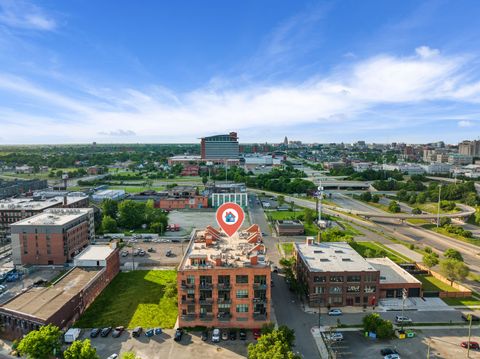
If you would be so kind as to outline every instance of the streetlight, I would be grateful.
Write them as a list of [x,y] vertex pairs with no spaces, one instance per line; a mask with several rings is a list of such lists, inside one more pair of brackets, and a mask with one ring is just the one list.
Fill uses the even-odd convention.
[[439,187],[439,193],[438,200],[437,217],[437,228],[439,227],[440,221],[440,208],[441,192],[442,185],[440,182]]

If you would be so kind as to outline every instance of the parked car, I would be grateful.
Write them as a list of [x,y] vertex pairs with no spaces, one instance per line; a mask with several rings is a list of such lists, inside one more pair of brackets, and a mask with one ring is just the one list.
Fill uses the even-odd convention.
[[117,359],[118,358],[118,354],[114,353],[115,354],[111,354],[107,359]]
[[142,327],[138,327],[134,328],[134,329],[132,333],[132,337],[139,337],[141,334],[143,330]]
[[339,341],[343,341],[344,338],[342,333],[338,332],[331,332],[333,333],[328,333],[325,335],[326,339],[332,341],[336,342]]
[[239,335],[240,340],[246,340],[247,336],[247,334],[245,330],[244,329],[240,329],[239,334]]
[[237,334],[236,330],[230,330],[229,335],[230,340],[236,340],[237,336]]
[[397,354],[391,354],[384,356],[384,359],[401,359],[399,355]]
[[90,332],[90,336],[91,338],[95,338],[100,334],[101,330],[100,328],[93,328]]
[[165,257],[169,257],[173,256],[173,254],[171,250],[167,250],[165,255],[167,256]]
[[123,327],[125,326],[118,326],[113,330],[112,334],[112,338],[113,337],[115,338],[120,337],[120,336],[123,332],[125,328]]
[[127,253],[129,252],[125,250],[121,252],[122,257],[127,257],[129,253]]
[[155,336],[156,335],[161,335],[163,331],[161,330],[163,329],[158,327],[154,329]]
[[138,255],[143,257],[144,255],[145,257],[146,252],[144,250],[140,250],[138,254]]
[[174,335],[174,340],[177,341],[181,341],[184,331],[183,328],[177,328]]
[[152,246],[151,248],[149,248],[148,247],[147,252],[151,253],[155,252],[155,250]]
[[389,348],[384,348],[380,350],[381,354],[381,355],[385,356],[387,355],[394,354],[398,354],[398,353],[395,349]]
[[180,239],[176,238],[172,238],[171,241],[173,243],[180,243]]
[[154,334],[154,329],[149,329],[145,331],[145,335],[148,337],[152,337]]
[[107,337],[111,331],[112,329],[112,327],[106,327],[101,330],[100,335],[102,337]]
[[260,329],[253,329],[252,331],[254,339],[256,340],[261,336],[261,332]]
[[203,341],[207,341],[208,339],[208,331],[206,330],[202,332],[201,336],[201,340]]
[[339,316],[343,314],[343,312],[339,309],[331,309],[330,311],[329,309],[328,315],[331,316]]
[[227,340],[229,339],[229,335],[227,330],[223,330],[221,336],[222,336],[222,340]]
[[398,324],[408,324],[412,323],[412,319],[408,317],[399,315],[398,314],[395,318],[395,323]]
[[212,337],[212,342],[216,343],[220,342],[220,329],[216,328],[214,330],[213,328]]
[[470,347],[470,349],[479,350],[480,348],[479,343],[477,342],[472,341],[468,342],[469,341],[465,341],[460,343],[461,347],[466,348]]
[[462,319],[468,322],[470,321],[469,315],[470,317],[471,315],[471,318],[472,322],[476,321],[480,321],[480,317],[477,316],[472,314],[462,314]]

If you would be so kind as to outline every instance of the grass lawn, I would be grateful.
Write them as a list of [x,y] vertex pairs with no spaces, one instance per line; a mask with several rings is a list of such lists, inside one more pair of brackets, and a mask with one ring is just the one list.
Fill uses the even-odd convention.
[[[378,203],[368,202],[367,204],[371,206],[375,207],[389,213],[393,213],[388,210],[388,205],[386,205]],[[401,213],[404,211],[401,211],[397,213]]]
[[291,256],[293,253],[293,243],[291,242],[285,242],[287,243],[282,243],[280,244],[282,248],[285,255],[286,256]]
[[[434,202],[430,202],[428,203],[420,204],[416,204],[415,206],[426,212],[433,213],[437,213],[438,211],[438,203]],[[443,210],[444,209],[440,208],[440,213],[455,213],[460,211],[460,209],[456,207],[454,210],[449,211]]]
[[409,219],[405,220],[409,223],[414,224],[424,225],[422,224],[430,224],[431,222],[427,220],[419,218],[414,218],[413,219]]
[[441,227],[438,227],[434,224],[426,224],[421,226],[424,228],[441,234],[442,234],[451,238],[452,238],[478,246],[480,246],[480,239],[479,239],[475,237],[469,238],[453,233],[448,232],[448,231]]
[[440,291],[453,292],[457,291],[456,289],[447,284],[432,276],[426,275],[416,275],[415,277],[422,282],[423,290],[426,291]]
[[443,301],[447,304],[453,306],[480,306],[480,300],[473,297],[469,297],[465,298],[442,298]]
[[141,270],[129,272],[120,272],[80,318],[74,326],[84,328],[112,326],[124,326],[130,328],[140,326],[144,328],[155,327],[173,328],[177,317],[176,270],[154,270],[148,271]]
[[353,241],[349,244],[363,257],[366,257],[365,251],[370,250],[374,255],[370,257],[381,257],[385,256],[387,257],[396,263],[406,263],[410,261],[406,258],[395,252],[389,249],[382,246],[378,243],[374,242],[363,242]]

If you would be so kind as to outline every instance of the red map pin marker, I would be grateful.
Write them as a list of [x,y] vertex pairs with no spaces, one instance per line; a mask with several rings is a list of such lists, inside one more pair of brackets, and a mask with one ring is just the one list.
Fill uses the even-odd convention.
[[217,209],[216,216],[217,222],[224,232],[230,237],[237,232],[237,231],[241,226],[244,220],[245,216],[243,209],[237,204],[232,202],[228,202],[223,204]]

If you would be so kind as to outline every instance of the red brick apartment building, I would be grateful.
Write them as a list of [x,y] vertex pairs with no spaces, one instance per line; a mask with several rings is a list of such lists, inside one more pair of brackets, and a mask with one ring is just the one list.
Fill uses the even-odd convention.
[[178,270],[178,299],[179,325],[185,327],[202,326],[232,328],[259,328],[270,321],[271,291],[271,273],[269,263],[265,257],[265,248],[258,225],[254,225],[230,237],[209,225],[205,230],[195,230]]
[[87,246],[89,245],[94,236],[94,211],[90,208],[78,208],[66,209],[54,208],[12,224],[11,226],[12,238],[12,257],[14,265],[62,265],[70,260]]
[[93,245],[88,247],[75,258],[76,266],[69,271],[52,285],[47,287],[32,287],[0,305],[0,319],[3,329],[0,336],[11,340],[20,338],[29,332],[47,324],[53,324],[64,330],[72,325],[119,272],[119,252],[114,242],[110,245]]

